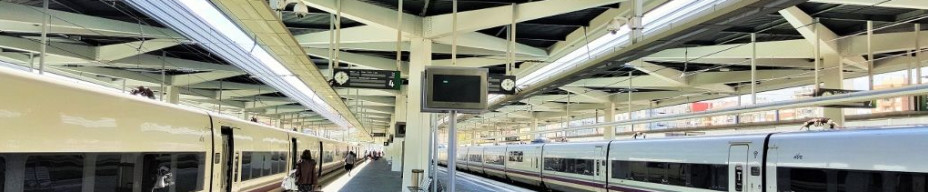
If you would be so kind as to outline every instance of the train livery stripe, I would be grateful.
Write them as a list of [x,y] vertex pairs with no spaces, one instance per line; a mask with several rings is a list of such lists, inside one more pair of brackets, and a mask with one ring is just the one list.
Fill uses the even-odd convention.
[[612,185],[610,184],[608,188],[610,189],[608,190],[616,190],[624,192],[651,192],[651,191],[640,189],[625,187],[616,185]]
[[506,171],[508,172],[506,173],[514,173],[518,174],[523,175],[534,177],[538,177],[539,175],[538,173],[532,172],[523,171],[521,170],[510,169]]
[[579,179],[565,177],[557,176],[546,175],[542,175],[543,179],[550,179],[558,181],[570,183],[580,185],[591,187],[599,188],[603,188],[604,184],[604,183],[593,182]]

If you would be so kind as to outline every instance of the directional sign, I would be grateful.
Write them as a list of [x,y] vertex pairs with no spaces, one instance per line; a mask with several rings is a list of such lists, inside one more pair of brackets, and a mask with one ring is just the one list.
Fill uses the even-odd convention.
[[514,76],[499,74],[488,74],[488,93],[499,94],[503,94],[512,95],[516,93],[515,89],[516,77]]
[[378,89],[392,89],[399,90],[402,83],[402,79],[400,79],[400,71],[371,70],[351,69],[335,69],[334,74],[333,85],[337,87],[367,88]]
[[[843,103],[830,105],[826,105],[823,107],[838,108],[875,108],[875,101],[863,101],[861,102],[853,102]],[[855,90],[833,89],[822,88],[815,91],[814,97],[835,95],[852,93],[860,90]]]

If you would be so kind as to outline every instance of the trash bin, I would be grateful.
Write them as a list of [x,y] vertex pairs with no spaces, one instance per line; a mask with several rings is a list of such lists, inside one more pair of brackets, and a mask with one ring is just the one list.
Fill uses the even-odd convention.
[[412,179],[411,183],[411,187],[417,188],[421,187],[419,186],[419,182],[421,179],[422,173],[425,172],[421,169],[413,169],[412,171],[412,175],[411,179]]

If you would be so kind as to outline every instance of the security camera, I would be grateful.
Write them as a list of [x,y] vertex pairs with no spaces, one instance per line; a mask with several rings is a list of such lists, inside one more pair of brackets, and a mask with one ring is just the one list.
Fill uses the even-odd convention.
[[628,18],[620,16],[614,17],[616,18],[611,19],[607,25],[606,30],[612,34],[616,34],[620,29],[621,27],[627,23],[628,23]]

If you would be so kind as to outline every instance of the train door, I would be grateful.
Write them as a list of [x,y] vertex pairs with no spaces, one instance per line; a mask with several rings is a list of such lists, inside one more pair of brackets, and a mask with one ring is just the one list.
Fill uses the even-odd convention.
[[728,166],[729,166],[728,170],[729,180],[728,185],[729,191],[734,192],[750,191],[748,186],[750,186],[748,178],[747,168],[747,164],[749,156],[749,145],[740,144],[738,145],[731,145],[729,151]]
[[222,166],[221,169],[222,174],[220,179],[221,183],[220,187],[221,191],[232,191],[233,173],[233,157],[232,155],[234,147],[234,142],[232,133],[232,129],[228,127],[222,127],[221,132],[222,148],[220,160]]
[[322,169],[323,166],[322,166],[325,162],[323,158],[324,148],[323,142],[321,140],[319,143],[319,149],[317,161],[318,168],[316,169],[318,170],[317,173],[318,173],[317,178],[321,178],[323,170]]
[[296,164],[300,153],[298,149],[298,143],[296,138],[291,138],[291,151],[290,155],[291,159],[291,170],[296,168]]
[[594,162],[593,171],[595,180],[598,181],[603,182],[603,187],[602,185],[599,191],[607,191],[606,175],[607,171],[605,160],[606,154],[606,150],[605,146],[595,146],[595,150],[597,155],[594,158]]

